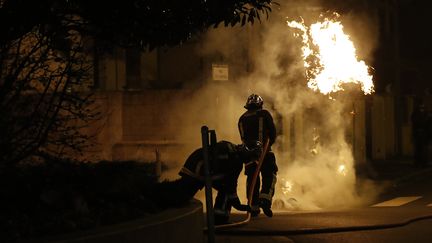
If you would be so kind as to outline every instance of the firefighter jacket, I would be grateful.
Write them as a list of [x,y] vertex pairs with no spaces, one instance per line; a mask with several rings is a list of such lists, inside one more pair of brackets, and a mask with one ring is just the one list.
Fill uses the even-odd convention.
[[[209,161],[210,175],[212,179],[213,187],[218,190],[222,190],[228,194],[236,194],[238,177],[242,169],[243,164],[243,160],[237,150],[235,145],[226,141],[220,141],[215,145],[209,147]],[[196,179],[198,183],[201,183],[201,189],[204,185],[204,171],[203,150],[201,148],[196,150],[189,156],[179,174],[181,177],[190,177]]]
[[238,127],[242,141],[247,145],[254,141],[259,141],[264,144],[267,138],[269,138],[270,146],[275,142],[276,135],[276,131],[272,116],[267,110],[263,109],[259,109],[255,110],[249,110],[244,113],[240,118],[238,123]]

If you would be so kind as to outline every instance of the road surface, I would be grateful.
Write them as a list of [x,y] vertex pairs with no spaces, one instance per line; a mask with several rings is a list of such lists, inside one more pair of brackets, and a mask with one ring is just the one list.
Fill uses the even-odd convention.
[[[408,178],[402,179],[394,182],[391,187],[372,203],[361,207],[341,210],[302,212],[290,212],[276,213],[273,218],[268,218],[263,215],[253,219],[250,223],[245,226],[219,231],[216,237],[216,242],[246,242],[250,243],[257,242],[297,242],[301,243],[330,242],[347,242],[351,243],[362,242],[432,242],[432,169],[426,169]],[[234,215],[233,220],[240,220],[245,215]]]

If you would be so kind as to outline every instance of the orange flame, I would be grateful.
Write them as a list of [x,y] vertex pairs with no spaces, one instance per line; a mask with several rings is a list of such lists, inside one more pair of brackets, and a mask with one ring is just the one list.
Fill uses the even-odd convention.
[[[325,18],[324,21],[315,23],[307,27],[304,23],[303,18],[301,23],[294,21],[286,21],[289,27],[300,30],[303,44],[302,48],[304,65],[306,69],[306,75],[308,79],[308,87],[315,91],[319,91],[324,94],[328,94],[343,90],[342,85],[345,83],[351,83],[360,84],[362,91],[366,94],[370,94],[374,91],[372,77],[369,73],[369,68],[363,60],[358,60],[353,42],[350,40],[350,36],[344,33],[343,26],[340,21],[332,20]],[[336,19],[340,16],[336,13],[334,13]],[[294,36],[299,37],[300,33],[295,33]]]

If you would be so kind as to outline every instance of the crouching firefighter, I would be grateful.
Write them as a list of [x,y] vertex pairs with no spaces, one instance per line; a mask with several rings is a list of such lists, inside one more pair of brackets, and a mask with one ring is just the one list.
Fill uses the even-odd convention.
[[[221,141],[209,146],[209,160],[210,174],[212,181],[212,187],[218,191],[214,206],[215,224],[227,224],[232,207],[240,211],[251,211],[247,205],[242,205],[237,194],[237,182],[243,166],[243,161],[257,160],[261,154],[262,149],[258,147],[252,149],[248,148],[243,145],[238,145],[225,141]],[[187,159],[183,167],[179,173],[181,180],[188,185],[189,193],[193,195],[204,187],[203,152],[201,148],[194,151]]]

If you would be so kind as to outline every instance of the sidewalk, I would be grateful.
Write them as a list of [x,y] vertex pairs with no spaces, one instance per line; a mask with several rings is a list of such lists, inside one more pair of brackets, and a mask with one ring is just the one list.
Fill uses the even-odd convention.
[[401,183],[414,177],[419,176],[432,170],[431,164],[429,164],[425,167],[421,167],[415,166],[413,161],[410,159],[390,159],[392,160],[387,160],[373,161],[369,163],[366,173],[363,171],[359,173],[360,176],[365,175],[371,179],[377,181],[390,181],[394,183]]

